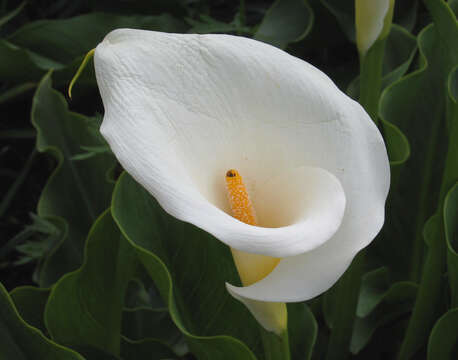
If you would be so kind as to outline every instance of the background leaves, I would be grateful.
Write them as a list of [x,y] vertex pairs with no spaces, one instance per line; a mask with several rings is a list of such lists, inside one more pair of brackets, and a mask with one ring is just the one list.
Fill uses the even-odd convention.
[[[37,149],[42,152],[50,152],[58,161],[57,168],[44,188],[37,207],[38,215],[47,218],[59,217],[67,221],[68,225],[67,232],[62,234],[60,241],[54,245],[54,249],[44,264],[38,280],[42,286],[50,285],[66,272],[76,269],[82,261],[82,252],[85,238],[90,227],[97,217],[108,205],[113,186],[108,177],[108,172],[114,167],[114,159],[109,155],[103,155],[92,158],[84,162],[76,162],[71,160],[72,156],[80,152],[80,145],[100,145],[100,140],[91,133],[89,124],[92,120],[79,114],[68,111],[66,101],[60,93],[51,88],[51,75],[49,72],[40,83],[34,97],[32,107],[32,122],[37,131]],[[68,193],[68,188],[73,189]]]
[[[109,31],[120,26],[172,32],[227,33],[251,37],[280,47],[320,68],[351,96],[359,98],[359,62],[354,43],[354,0],[249,0],[237,2],[200,0],[97,2],[63,0],[24,2],[0,1],[0,176],[4,183],[0,203],[0,224],[3,240],[0,246],[1,280],[11,292],[0,288],[0,357],[32,359],[44,351],[50,359],[168,359],[264,359],[258,328],[251,315],[225,292],[224,282],[239,283],[228,248],[209,235],[164,213],[155,200],[126,174],[118,177],[122,171],[98,131],[103,112],[92,67],[88,65],[74,90],[73,100],[68,102],[63,93],[86,52],[95,47]],[[454,359],[457,355],[456,322],[458,267],[457,253],[458,107],[458,39],[456,18],[457,0],[396,1],[393,25],[386,44],[383,69],[383,93],[379,102],[380,127],[387,145],[392,169],[392,184],[384,230],[368,248],[361,268],[362,282],[354,300],[354,313],[342,313],[346,303],[336,287],[308,303],[288,304],[291,360],[324,359],[336,338],[342,346],[334,358],[377,359]],[[338,334],[337,325],[339,315],[353,323],[352,330]]]
[[2,357],[6,359],[31,360],[39,357],[54,360],[85,360],[80,355],[53,342],[45,338],[41,332],[35,328],[27,324],[19,315],[5,288],[0,283],[0,349]]

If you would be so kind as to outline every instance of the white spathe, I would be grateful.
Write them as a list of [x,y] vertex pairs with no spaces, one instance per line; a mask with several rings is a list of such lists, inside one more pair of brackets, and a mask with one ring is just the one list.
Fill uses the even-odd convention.
[[[394,4],[394,0],[355,0],[355,17],[356,37],[356,41],[359,52],[364,55],[367,51],[383,33],[386,17],[392,16],[392,12]],[[388,27],[391,23],[391,19],[389,19]]]
[[[389,187],[390,175],[387,155],[382,136],[362,107],[339,90],[327,76],[311,65],[267,44],[241,37],[221,35],[172,34],[126,29],[112,31],[97,47],[94,58],[97,80],[105,108],[101,131],[124,168],[155,197],[166,211],[177,218],[200,227],[231,247],[242,251],[282,258],[277,267],[264,279],[244,288],[228,285],[228,289],[236,298],[276,302],[302,301],[313,297],[326,290],[340,277],[358,251],[370,243],[384,223],[384,206]],[[259,226],[246,225],[231,216],[225,188],[225,172],[234,167],[242,176],[259,217]]]

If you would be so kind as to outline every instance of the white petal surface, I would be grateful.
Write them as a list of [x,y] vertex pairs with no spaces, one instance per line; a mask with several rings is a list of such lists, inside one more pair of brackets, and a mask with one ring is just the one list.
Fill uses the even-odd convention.
[[[269,45],[244,38],[225,35],[177,35],[125,29],[111,32],[95,51],[95,65],[97,78],[105,109],[105,115],[101,130],[123,167],[156,198],[166,211],[178,218],[202,228],[230,246],[239,250],[277,257],[285,257],[270,275],[259,282],[236,292],[242,296],[271,301],[300,300],[314,296],[328,287],[340,276],[358,250],[367,245],[379,231],[384,221],[384,205],[389,185],[389,168],[385,147],[379,132],[363,109],[339,90],[326,75],[307,63]],[[322,216],[317,211],[313,227],[315,236],[305,236],[303,232],[292,231],[293,226],[274,228],[255,227],[242,223],[230,216],[225,192],[224,175],[228,169],[235,168],[241,173],[258,213],[264,214],[257,202],[268,201],[259,197],[264,184],[268,188],[269,179],[304,167],[321,169],[337,179],[346,200],[344,218],[330,221],[329,211],[339,213],[339,201],[323,205],[327,209]],[[305,187],[301,194],[305,205],[313,195]],[[267,219],[265,225],[291,225],[283,221],[277,224]],[[278,204],[283,209],[287,209],[288,200]]]
[[370,48],[380,35],[384,26],[384,21],[390,6],[390,0],[355,0],[355,10],[356,40],[359,51],[364,54]]

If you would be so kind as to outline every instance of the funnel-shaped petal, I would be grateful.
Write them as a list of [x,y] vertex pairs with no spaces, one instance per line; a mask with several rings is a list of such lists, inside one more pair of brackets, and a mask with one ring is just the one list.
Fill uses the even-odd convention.
[[[96,74],[105,109],[105,114],[101,130],[123,167],[158,200],[162,207],[173,216],[200,227],[231,247],[241,251],[283,258],[268,276],[250,286],[240,288],[229,286],[230,291],[239,297],[267,301],[296,301],[308,299],[329,288],[344,271],[356,253],[375,237],[384,222],[384,205],[389,185],[389,164],[381,135],[361,106],[342,93],[325,74],[307,63],[269,45],[242,37],[222,35],[183,35],[124,29],[111,32],[95,50]],[[258,216],[258,226],[244,224],[231,216],[225,186],[225,175],[228,169],[237,169],[242,175]]]

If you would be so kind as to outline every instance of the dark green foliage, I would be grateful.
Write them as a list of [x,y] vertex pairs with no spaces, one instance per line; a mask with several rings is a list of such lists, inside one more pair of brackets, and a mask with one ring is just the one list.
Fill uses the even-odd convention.
[[49,360],[238,359],[272,359],[262,348],[261,333],[252,315],[226,292],[225,283],[240,284],[229,249],[215,238],[192,225],[176,220],[164,212],[157,201],[120,168],[99,131],[103,111],[91,62],[77,82],[72,100],[65,98],[67,87],[85,54],[96,46],[110,30],[125,27],[169,32],[226,33],[254,38],[281,48],[323,69],[346,93],[362,102],[371,84],[363,69],[381,63],[381,94],[369,99],[372,116],[383,134],[390,158],[392,181],[384,228],[373,243],[361,254],[337,284],[321,296],[306,303],[288,304],[288,326],[291,360],[327,359],[409,359],[450,360],[458,358],[458,49],[457,0],[396,0],[392,30],[384,44],[376,43],[362,63],[363,77],[358,76],[359,60],[355,47],[354,0],[243,0],[239,2],[220,0],[129,1],[41,0],[24,2],[0,0],[0,174],[3,192],[0,198],[0,273],[0,360],[45,359]]

